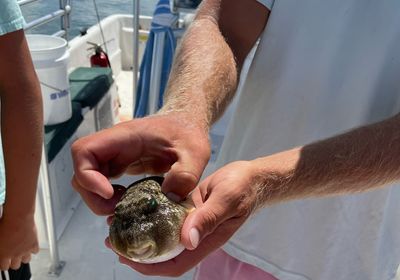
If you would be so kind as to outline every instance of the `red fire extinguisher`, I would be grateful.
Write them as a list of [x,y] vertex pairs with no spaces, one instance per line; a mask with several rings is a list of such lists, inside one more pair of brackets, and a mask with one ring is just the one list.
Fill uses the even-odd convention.
[[95,53],[94,54],[90,56],[90,61],[91,67],[111,67],[109,59],[107,54],[99,44],[89,42],[87,43],[93,46],[87,50],[94,50]]

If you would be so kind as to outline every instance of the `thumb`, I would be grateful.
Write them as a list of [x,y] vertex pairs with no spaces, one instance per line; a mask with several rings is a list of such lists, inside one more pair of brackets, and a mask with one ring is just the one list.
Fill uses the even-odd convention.
[[217,202],[215,199],[209,198],[206,203],[197,208],[190,213],[186,219],[182,228],[181,239],[182,244],[189,250],[193,250],[199,245],[200,241],[210,234],[222,223],[231,217],[231,213],[219,205],[222,203]]
[[180,157],[179,160],[172,165],[171,168],[166,175],[162,185],[163,192],[167,194],[172,193],[178,196],[182,199],[186,197],[196,186],[200,179],[203,171],[207,162],[200,160],[196,157],[191,156],[187,154]]

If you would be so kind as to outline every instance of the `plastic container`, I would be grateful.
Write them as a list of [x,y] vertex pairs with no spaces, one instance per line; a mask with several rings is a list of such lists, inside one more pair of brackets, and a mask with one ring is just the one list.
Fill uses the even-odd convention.
[[41,87],[43,103],[44,117],[44,125],[51,125],[64,122],[72,117],[71,98],[69,89],[68,72],[67,74],[68,66],[69,53],[67,49],[67,42],[65,39],[48,35],[32,35],[28,34],[26,37],[34,65]]

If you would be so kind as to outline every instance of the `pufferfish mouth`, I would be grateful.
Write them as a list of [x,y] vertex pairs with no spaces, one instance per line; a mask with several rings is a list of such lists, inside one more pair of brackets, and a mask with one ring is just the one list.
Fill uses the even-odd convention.
[[128,257],[132,259],[133,260],[140,260],[147,259],[153,257],[156,253],[157,249],[156,245],[154,241],[147,241],[140,244],[141,245],[132,244],[128,245],[126,253],[127,253]]

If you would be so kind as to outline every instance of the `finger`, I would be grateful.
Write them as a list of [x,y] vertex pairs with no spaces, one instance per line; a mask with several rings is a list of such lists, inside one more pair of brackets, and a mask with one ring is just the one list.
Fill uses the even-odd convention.
[[107,237],[104,242],[106,247],[110,249],[113,249],[111,244],[110,241],[109,237]]
[[20,268],[21,264],[21,257],[17,258],[15,258],[11,260],[10,265],[10,269],[16,270]]
[[38,253],[40,249],[38,244],[37,244],[31,249],[31,253],[33,254],[37,254]]
[[110,241],[110,239],[111,238],[107,237],[104,242],[106,247],[110,249],[116,254],[119,256],[121,255],[113,248],[113,247]]
[[205,197],[202,194],[201,189],[198,187],[194,189],[192,193],[191,192],[188,198],[189,198],[192,202],[195,208],[198,208],[203,205],[205,200],[203,198]]
[[25,264],[29,263],[31,259],[31,254],[27,254],[25,255],[21,258],[21,262]]
[[29,253],[28,251],[26,255],[37,254],[39,251],[40,250],[39,246],[39,242],[37,238],[37,233],[35,233],[35,241],[30,250],[30,251]]
[[80,139],[75,142],[71,148],[74,166],[75,177],[79,187],[95,193],[104,198],[110,198],[113,194],[112,189],[107,177],[117,175],[124,171],[129,164],[139,159],[142,151],[142,142],[140,136],[132,136],[130,131],[127,126],[116,125],[115,127],[101,131],[95,134]]
[[82,188],[77,187],[77,182],[74,176],[72,183],[74,189],[78,191],[82,198],[93,212],[98,215],[110,215],[114,213],[115,206],[118,202],[122,196],[125,191],[125,187],[117,186],[113,189],[113,195],[110,199],[106,199],[92,192],[86,190]]
[[73,179],[75,188],[79,193],[80,189],[81,189],[95,193],[100,196],[106,199],[112,197],[113,191],[110,183],[108,179],[99,171],[100,167],[95,156],[90,153],[88,153],[85,155],[74,156],[74,167],[75,173]]
[[205,202],[190,213],[186,219],[182,228],[182,243],[187,249],[192,250],[197,247],[202,239],[212,232],[221,224],[235,215],[235,213],[232,206],[227,203],[227,198],[218,194],[217,192],[213,192]]
[[177,162],[173,164],[171,168],[165,177],[162,187],[163,192],[167,193],[171,192],[179,196],[183,199],[195,188],[201,177],[201,175],[207,163],[208,158],[203,160],[201,156],[197,156],[191,153],[183,151],[180,154]]
[[203,180],[200,184],[197,189],[199,190],[199,195],[202,196],[198,199],[201,199],[203,203],[208,199],[210,191],[209,191],[208,187],[210,184],[211,179],[212,181],[212,176],[209,176]]
[[10,268],[11,260],[12,259],[1,259],[0,262],[0,269],[1,271],[5,271],[9,269]]
[[112,215],[110,216],[108,216],[106,220],[108,226],[110,226],[112,222],[114,216]]
[[81,189],[92,192],[105,199],[111,198],[113,194],[111,185],[108,179],[99,172],[92,170],[88,170],[84,171],[80,171],[80,173],[74,173],[74,179],[76,183],[77,191]]

